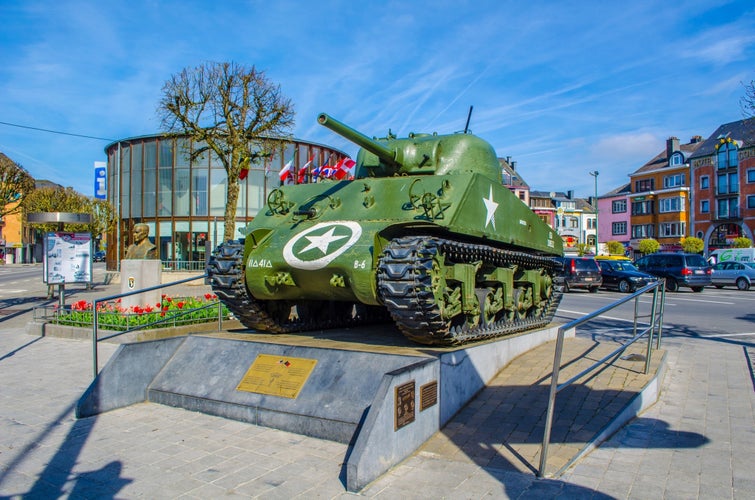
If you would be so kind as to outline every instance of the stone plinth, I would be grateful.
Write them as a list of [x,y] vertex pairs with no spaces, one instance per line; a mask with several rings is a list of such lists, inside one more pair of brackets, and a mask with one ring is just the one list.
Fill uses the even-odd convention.
[[[121,293],[125,293],[160,285],[162,281],[162,265],[159,259],[144,260],[140,259],[125,259],[121,261]],[[121,305],[127,309],[133,306],[155,305],[161,302],[161,289],[155,290],[132,295],[122,298]]]

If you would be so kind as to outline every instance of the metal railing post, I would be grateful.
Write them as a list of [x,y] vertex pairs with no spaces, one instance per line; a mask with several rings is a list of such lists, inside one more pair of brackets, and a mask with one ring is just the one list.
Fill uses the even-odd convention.
[[648,374],[649,372],[652,352],[653,335],[654,336],[656,320],[656,309],[658,294],[658,288],[656,287],[653,292],[652,307],[650,317],[650,329],[646,354],[644,374]]
[[98,300],[95,299],[93,302],[93,331],[92,335],[93,361],[93,377],[96,378],[98,371],[98,306]]
[[658,318],[659,323],[658,324],[657,340],[656,345],[656,349],[660,349],[661,345],[661,339],[663,327],[663,320],[665,308],[665,298],[666,290],[664,285],[660,290],[661,296],[660,305],[659,303],[660,312]]
[[546,416],[543,441],[538,472],[538,477],[543,477],[546,470],[547,456],[550,438],[557,387],[564,341],[564,328],[560,327],[557,334],[557,338],[554,356],[554,361],[549,392],[548,406]]
[[223,316],[222,313],[222,302],[218,301],[218,331],[222,331]]

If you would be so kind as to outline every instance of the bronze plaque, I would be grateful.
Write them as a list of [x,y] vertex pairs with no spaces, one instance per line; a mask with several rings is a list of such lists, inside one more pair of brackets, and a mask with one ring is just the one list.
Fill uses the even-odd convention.
[[411,381],[395,387],[395,431],[415,421],[415,382]]
[[236,390],[290,398],[295,399],[315,367],[317,360],[263,354],[259,354],[237,386]]
[[433,381],[420,386],[420,411],[424,411],[428,408],[437,404],[438,396],[437,390],[438,386],[437,381]]

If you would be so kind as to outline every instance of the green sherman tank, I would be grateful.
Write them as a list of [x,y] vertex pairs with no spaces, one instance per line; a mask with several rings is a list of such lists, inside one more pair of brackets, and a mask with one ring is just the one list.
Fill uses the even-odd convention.
[[551,257],[563,255],[561,238],[501,183],[501,167],[492,146],[472,134],[411,134],[406,138],[371,139],[322,113],[317,122],[361,146],[354,169],[355,180],[330,181],[284,186],[269,192],[266,206],[245,229],[244,241],[229,241],[216,248],[206,270],[215,293],[247,328],[279,333],[357,325],[391,317],[405,337],[420,343],[447,345],[489,338],[544,326],[550,322],[561,298],[561,288],[555,284],[556,263]]

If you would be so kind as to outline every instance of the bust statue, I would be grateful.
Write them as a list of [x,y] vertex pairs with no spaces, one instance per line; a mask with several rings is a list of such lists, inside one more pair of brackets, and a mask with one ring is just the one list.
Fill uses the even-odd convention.
[[125,259],[156,259],[158,258],[156,246],[149,241],[149,228],[147,224],[136,224],[134,227],[133,238],[134,236],[134,243],[127,248]]

